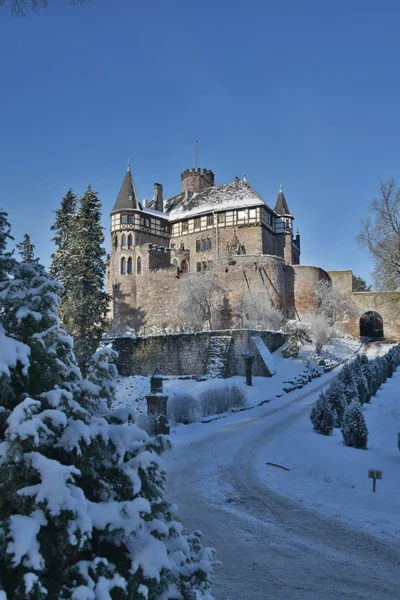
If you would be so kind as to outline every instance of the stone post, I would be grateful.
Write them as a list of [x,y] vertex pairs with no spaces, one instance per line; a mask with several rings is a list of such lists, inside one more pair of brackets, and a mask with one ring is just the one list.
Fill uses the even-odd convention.
[[152,428],[152,432],[154,435],[163,434],[168,435],[170,432],[167,416],[167,406],[168,396],[163,394],[163,379],[161,374],[157,369],[150,379],[150,394],[146,396],[147,404],[147,409],[148,415],[154,416],[154,420]]
[[245,368],[246,380],[246,385],[251,386],[252,386],[252,369],[253,355],[249,353],[244,355]]

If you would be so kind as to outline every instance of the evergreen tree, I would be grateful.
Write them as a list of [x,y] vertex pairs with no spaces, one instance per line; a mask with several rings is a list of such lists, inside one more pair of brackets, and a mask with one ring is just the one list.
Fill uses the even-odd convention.
[[[82,380],[74,358],[71,340],[60,327],[56,313],[58,284],[49,277],[40,265],[33,263],[18,266],[14,279],[2,283],[0,292],[2,328],[13,337],[13,343],[30,348],[30,363],[16,376],[10,372],[10,380],[15,388],[14,397],[0,412],[6,414],[0,446],[0,596],[3,600],[23,599],[28,600],[160,600],[166,598],[188,600],[211,600],[209,593],[212,576],[212,551],[201,546],[200,535],[183,536],[172,507],[164,499],[164,474],[159,467],[158,456],[169,445],[162,436],[153,439],[133,424],[129,411],[111,411],[109,407],[113,397],[115,368],[112,363],[114,352],[107,349],[99,351],[93,358],[88,369],[89,380]],[[8,337],[1,332],[2,341]]]
[[310,415],[311,422],[315,431],[323,435],[330,435],[332,434],[335,422],[335,414],[327,396],[322,391],[319,397],[313,406]]
[[370,395],[368,383],[367,379],[364,374],[363,365],[359,356],[358,355],[353,364],[353,370],[354,378],[356,383],[359,402],[360,401],[362,405],[370,400]]
[[342,434],[345,445],[357,448],[366,448],[368,439],[368,430],[366,425],[362,406],[360,402],[354,399],[346,408],[343,419]]
[[18,249],[21,256],[23,262],[30,263],[36,262],[39,260],[34,258],[34,250],[35,246],[31,242],[29,234],[25,234],[22,242],[16,245],[17,249]]
[[62,326],[66,328],[66,317],[64,309],[64,303],[70,289],[70,278],[72,274],[72,266],[70,246],[74,219],[77,209],[77,198],[70,188],[63,198],[62,197],[60,208],[54,210],[56,217],[51,229],[54,233],[52,240],[57,248],[51,256],[52,260],[50,268],[50,272],[54,278],[64,285],[64,289],[59,291],[61,299],[59,306],[59,314]]
[[335,427],[341,427],[344,413],[346,406],[346,398],[344,385],[339,377],[335,377],[327,391],[326,395],[331,406],[335,414]]
[[349,363],[344,365],[344,366],[338,377],[339,377],[342,382],[344,386],[344,393],[346,400],[347,405],[354,399],[358,399],[358,392],[357,385],[355,380],[351,363]]
[[12,257],[12,252],[7,251],[7,246],[8,240],[12,240],[14,239],[11,235],[11,227],[7,219],[7,215],[4,211],[0,210],[0,281],[4,280],[11,271],[15,263],[14,259]]
[[[86,375],[91,357],[98,347],[102,335],[106,328],[106,320],[109,298],[104,289],[105,269],[105,250],[102,245],[104,241],[104,236],[101,224],[101,206],[96,193],[90,187],[80,200],[79,208],[70,221],[66,219],[62,230],[61,226],[56,230],[62,232],[62,241],[57,260],[53,259],[53,271],[57,277],[64,284],[64,292],[62,304],[62,320],[65,327],[75,340],[75,353],[82,372]],[[64,204],[70,208],[74,206],[74,198],[70,194]]]

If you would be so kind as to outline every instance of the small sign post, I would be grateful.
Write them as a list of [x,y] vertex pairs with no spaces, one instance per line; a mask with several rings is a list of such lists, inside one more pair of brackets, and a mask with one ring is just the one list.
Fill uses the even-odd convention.
[[374,479],[373,480],[373,491],[375,494],[376,490],[376,481],[377,479],[382,480],[382,471],[376,470],[369,470],[368,473],[368,478]]

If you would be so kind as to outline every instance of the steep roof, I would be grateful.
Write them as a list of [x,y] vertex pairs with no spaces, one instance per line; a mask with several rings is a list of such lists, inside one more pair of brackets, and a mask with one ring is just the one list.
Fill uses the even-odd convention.
[[266,204],[247,181],[237,181],[226,184],[209,187],[200,192],[194,193],[188,196],[183,192],[169,199],[165,203],[165,210],[169,215],[169,220],[173,221],[213,211],[219,211],[244,208],[252,206],[262,206]]
[[274,210],[278,215],[282,216],[287,215],[291,215],[290,211],[283,192],[283,187],[282,183],[281,183],[279,192]]
[[138,209],[138,201],[136,192],[130,168],[130,164],[128,164],[128,168],[123,181],[116,201],[112,210],[112,212],[125,209]]

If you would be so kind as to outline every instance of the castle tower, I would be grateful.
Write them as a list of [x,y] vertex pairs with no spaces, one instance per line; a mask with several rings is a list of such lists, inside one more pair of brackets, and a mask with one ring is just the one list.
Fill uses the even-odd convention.
[[133,276],[136,264],[135,247],[135,233],[134,229],[135,215],[140,209],[139,203],[129,162],[128,167],[115,203],[111,212],[111,248],[108,272],[107,291],[112,297],[112,304],[111,317],[116,327],[123,323],[134,328],[132,306],[135,306],[136,290],[136,280]]
[[283,190],[283,185],[281,181],[279,192],[274,210],[278,217],[275,222],[276,242],[276,253],[283,258],[287,264],[293,264],[299,261],[294,259],[292,240],[293,222],[294,218],[290,212]]
[[182,187],[182,191],[192,193],[201,191],[209,187],[214,186],[214,174],[211,170],[198,168],[186,169],[181,175]]

